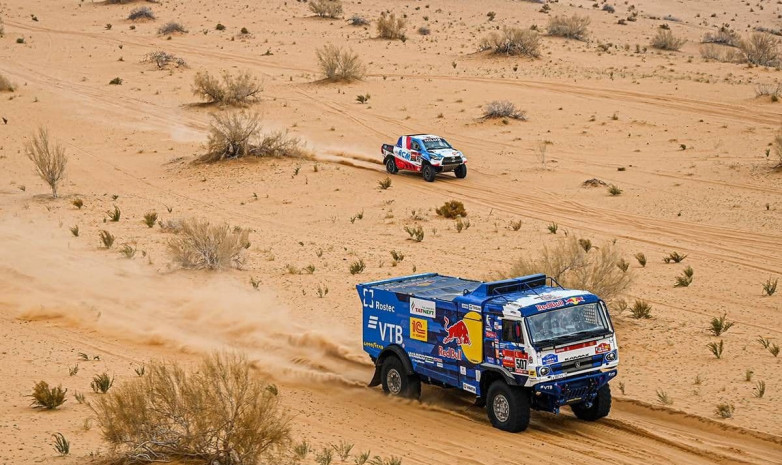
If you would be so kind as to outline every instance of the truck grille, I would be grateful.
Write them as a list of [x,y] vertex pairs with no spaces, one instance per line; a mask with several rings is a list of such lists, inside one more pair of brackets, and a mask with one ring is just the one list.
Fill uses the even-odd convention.
[[580,371],[599,366],[602,364],[603,354],[599,355],[583,357],[557,364],[552,365],[552,373],[570,373]]
[[462,158],[460,157],[444,157],[443,162],[443,164],[461,164],[462,162]]

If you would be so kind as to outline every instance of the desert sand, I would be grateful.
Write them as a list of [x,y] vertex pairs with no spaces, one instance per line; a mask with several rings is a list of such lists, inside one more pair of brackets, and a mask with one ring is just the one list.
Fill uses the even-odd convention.
[[[377,454],[400,456],[405,464],[615,463],[630,464],[782,463],[782,362],[756,341],[761,336],[782,344],[782,295],[763,296],[762,282],[782,276],[782,175],[766,152],[782,122],[782,104],[755,95],[755,85],[780,83],[780,70],[704,60],[699,53],[700,38],[727,22],[742,36],[756,27],[779,28],[782,7],[776,2],[635,0],[638,21],[618,25],[630,5],[617,2],[614,15],[581,0],[553,3],[548,15],[535,3],[506,0],[344,1],[346,19],[357,13],[373,21],[386,8],[408,18],[408,41],[377,40],[374,25],[354,28],[344,19],[318,19],[300,2],[169,1],[115,5],[89,1],[4,0],[4,37],[0,39],[0,72],[18,87],[0,97],[0,212],[0,465],[27,463],[87,464],[108,454],[91,410],[71,395],[77,391],[92,399],[90,379],[106,371],[120,383],[136,376],[134,369],[152,360],[194,361],[214,349],[245,352],[262,374],[280,387],[281,400],[293,416],[294,437],[322,446],[344,440]],[[612,313],[622,353],[611,416],[595,423],[580,422],[566,409],[558,416],[534,412],[529,430],[514,436],[494,429],[467,395],[426,386],[420,403],[395,400],[367,387],[373,367],[361,349],[361,308],[354,284],[417,271],[490,279],[520,258],[566,238],[589,238],[595,245],[615,240],[629,262],[634,281],[624,298],[652,304],[652,319],[633,320],[626,311]],[[264,83],[260,101],[252,106],[268,129],[285,129],[306,142],[313,158],[234,160],[208,165],[191,163],[204,149],[211,113],[227,110],[201,104],[190,89],[196,72],[249,71]],[[199,217],[252,229],[242,268],[217,272],[181,270],[173,265],[165,247],[173,234],[141,223],[149,210],[165,221]],[[378,147],[408,133],[439,133],[467,155],[470,172],[464,181],[447,174],[430,183],[411,173],[393,176],[389,190],[377,186],[386,176]],[[592,18],[588,42],[544,36],[542,57],[535,60],[478,53],[478,40],[502,26],[545,27],[549,15],[575,13]],[[24,143],[42,125],[70,156],[66,178],[54,200],[24,154]],[[314,50],[326,43],[350,46],[368,66],[365,79],[348,84],[322,82]],[[31,388],[41,378],[69,389],[67,402],[57,411],[38,411],[29,407]],[[483,105],[506,98],[526,112],[528,121],[482,121]],[[434,208],[451,199],[464,201],[471,227],[458,233],[453,221],[436,216]],[[678,53],[654,50],[648,44],[661,23],[688,41]],[[186,68],[160,70],[141,59],[157,49],[183,57]],[[711,318],[724,314],[736,324],[718,339],[707,332]],[[150,5],[158,19],[135,23],[126,19],[132,7]],[[71,455],[58,458],[50,437],[60,431],[71,440]],[[156,30],[166,21],[181,21],[189,33],[162,37]],[[621,196],[581,185],[590,177],[621,187]],[[690,287],[674,288],[674,279],[687,264],[696,271]],[[114,249],[101,248],[97,233],[106,228],[118,238]],[[423,242],[410,241],[403,226],[418,224],[426,230]],[[733,418],[721,419],[714,413],[718,403],[734,404]],[[667,264],[661,259],[673,250],[688,256],[682,264]],[[724,357],[716,359],[705,345],[723,339]],[[364,273],[351,276],[348,265],[359,258],[367,264]],[[123,243],[139,250],[131,260],[117,253]],[[115,204],[123,211],[119,223],[104,220]],[[391,249],[404,252],[405,260],[392,267]],[[763,398],[753,396],[757,380],[768,386]],[[644,268],[632,257],[641,251],[649,260]],[[657,393],[665,392],[674,402],[663,406]],[[358,94],[372,96],[366,105],[355,102]],[[431,28],[430,36],[415,33],[421,25]]]

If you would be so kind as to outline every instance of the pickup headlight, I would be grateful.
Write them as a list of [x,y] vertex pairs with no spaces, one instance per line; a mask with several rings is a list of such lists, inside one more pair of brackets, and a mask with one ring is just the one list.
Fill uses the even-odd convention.
[[540,367],[539,369],[538,367],[538,372],[539,376],[546,376],[550,373],[550,369],[547,367]]
[[608,362],[612,362],[616,360],[617,358],[617,352],[615,351],[611,351],[613,352],[610,352],[605,355],[605,360]]

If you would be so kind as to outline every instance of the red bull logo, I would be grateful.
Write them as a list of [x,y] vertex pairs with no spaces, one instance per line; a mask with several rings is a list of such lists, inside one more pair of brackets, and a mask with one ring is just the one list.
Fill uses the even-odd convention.
[[565,304],[576,305],[583,302],[584,302],[584,298],[579,296],[577,297],[571,297],[565,300]]
[[454,341],[461,345],[471,346],[471,342],[468,328],[463,319],[449,326],[449,319],[444,316],[444,327],[448,334],[443,340],[443,344],[447,344]]

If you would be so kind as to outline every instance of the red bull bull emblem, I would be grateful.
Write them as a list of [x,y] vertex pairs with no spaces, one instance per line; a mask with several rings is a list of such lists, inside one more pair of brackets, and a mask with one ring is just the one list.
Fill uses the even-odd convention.
[[443,344],[447,344],[455,340],[460,345],[465,345],[470,346],[471,342],[467,325],[463,320],[461,320],[449,326],[449,319],[444,316],[444,327],[448,334],[443,340]]
[[565,300],[566,305],[567,304],[574,305],[584,302],[584,298],[579,296],[577,297],[572,297]]

